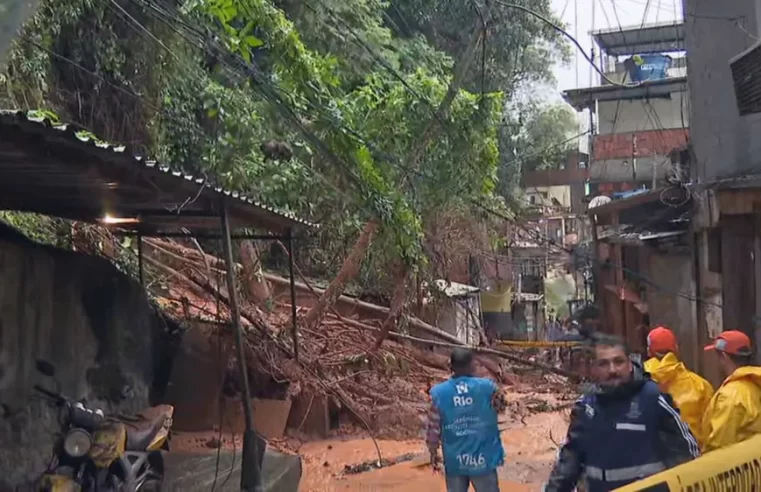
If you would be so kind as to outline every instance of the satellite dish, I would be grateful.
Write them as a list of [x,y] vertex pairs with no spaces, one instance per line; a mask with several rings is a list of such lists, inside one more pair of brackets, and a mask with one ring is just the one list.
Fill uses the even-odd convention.
[[611,202],[612,201],[610,197],[606,196],[597,196],[591,200],[589,204],[588,209],[590,209],[604,205]]

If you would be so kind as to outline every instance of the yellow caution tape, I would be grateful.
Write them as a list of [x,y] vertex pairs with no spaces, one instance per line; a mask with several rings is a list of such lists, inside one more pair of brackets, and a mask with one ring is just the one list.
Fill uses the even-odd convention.
[[572,347],[580,345],[582,342],[574,341],[558,341],[554,342],[546,341],[506,341],[501,341],[497,344],[510,347],[526,347],[553,348]]
[[624,487],[619,488],[614,492],[702,492],[715,491],[754,492],[761,491],[761,435],[720,450],[713,451],[695,460],[652,476]]

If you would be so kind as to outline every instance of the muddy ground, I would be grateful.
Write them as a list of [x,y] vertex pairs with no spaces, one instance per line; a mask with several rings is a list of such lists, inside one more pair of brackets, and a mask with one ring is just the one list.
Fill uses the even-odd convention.
[[[424,465],[426,452],[423,440],[397,441],[378,441],[385,459],[419,452],[420,458],[381,469],[350,475],[342,474],[345,464],[358,463],[378,458],[371,439],[361,438],[306,443],[298,449],[303,461],[304,469],[299,492],[360,491],[364,490],[413,492],[445,490],[443,475],[432,472],[430,466]],[[502,439],[507,457],[505,466],[499,470],[502,490],[517,491],[538,491],[546,478],[556,455],[557,445],[563,438],[567,427],[568,411],[511,412],[508,408],[508,414],[502,415]],[[546,409],[558,404],[558,399],[548,395],[538,395],[534,393],[511,393],[509,397],[513,411],[520,405],[524,409],[532,406]],[[538,402],[546,402],[545,407]]]
[[[378,456],[373,439],[357,434],[310,442],[302,442],[292,438],[272,443],[276,447],[301,456],[303,473],[298,492],[369,491],[408,491],[413,492],[445,490],[443,476],[433,472],[427,462],[421,426],[421,438],[406,440],[377,440],[382,456],[387,461],[402,457],[406,460],[388,467],[352,474],[345,473],[345,467],[377,460]],[[517,491],[538,491],[546,478],[567,428],[569,405],[576,395],[570,390],[566,393],[555,386],[543,388],[523,383],[520,388],[513,387],[507,394],[508,409],[500,418],[503,441],[507,457],[505,466],[499,470],[502,490]],[[212,453],[219,436],[212,433],[178,435],[174,447],[178,452]],[[233,448],[230,436],[223,436],[222,444],[227,453]],[[226,479],[230,470],[224,460],[219,473]],[[235,470],[227,483],[237,483],[239,471]],[[235,439],[235,448],[240,451],[240,440]]]

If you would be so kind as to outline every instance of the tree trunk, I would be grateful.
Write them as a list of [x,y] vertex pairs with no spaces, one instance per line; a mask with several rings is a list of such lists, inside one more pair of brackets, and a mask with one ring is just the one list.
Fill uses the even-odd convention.
[[362,262],[378,228],[378,224],[374,219],[366,223],[351,251],[345,260],[340,270],[328,287],[319,298],[316,304],[307,314],[305,318],[305,326],[309,328],[313,328],[319,325],[328,309],[332,307],[336,300],[342,295],[347,283],[353,279],[357,274]]
[[244,283],[250,296],[255,303],[260,304],[264,303],[271,298],[269,286],[262,271],[259,252],[257,246],[250,240],[245,240],[240,242],[239,249],[243,270]]
[[394,289],[390,309],[388,316],[381,326],[381,330],[376,337],[376,340],[369,354],[374,354],[380,347],[392,329],[396,327],[398,321],[407,303],[409,285],[411,276],[408,272],[406,268],[402,266],[399,273],[397,283]]

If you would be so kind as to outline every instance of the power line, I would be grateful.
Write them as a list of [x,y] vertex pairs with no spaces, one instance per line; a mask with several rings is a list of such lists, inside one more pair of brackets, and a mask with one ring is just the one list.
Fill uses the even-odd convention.
[[493,0],[498,4],[507,7],[523,11],[539,19],[567,38],[573,43],[583,56],[593,67],[603,79],[611,85],[621,87],[637,87],[641,85],[641,82],[630,84],[622,84],[611,79],[599,68],[585,51],[577,39],[567,31],[538,12],[523,6],[506,2],[502,0]]
[[[695,294],[671,290],[665,288],[650,278],[638,272],[621,265],[610,262],[602,262],[594,256],[590,254],[582,256],[585,260],[603,267],[619,269],[633,277],[637,278],[658,291],[695,302],[701,302],[708,305],[712,305],[721,308],[721,304],[715,303]],[[545,245],[549,245],[555,248],[560,252],[578,256],[579,252],[565,247],[557,243],[554,239],[544,236],[540,233],[524,226],[515,220],[499,212],[489,208],[480,203],[474,202],[477,207],[495,216],[512,223],[526,232],[533,235],[542,241]],[[654,221],[651,217],[650,221]]]

